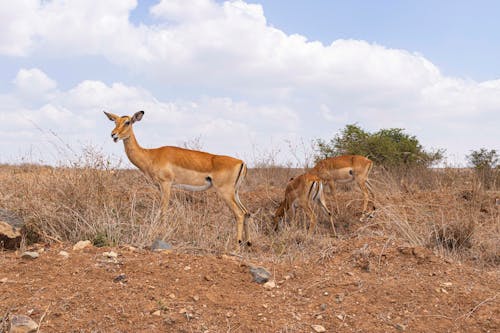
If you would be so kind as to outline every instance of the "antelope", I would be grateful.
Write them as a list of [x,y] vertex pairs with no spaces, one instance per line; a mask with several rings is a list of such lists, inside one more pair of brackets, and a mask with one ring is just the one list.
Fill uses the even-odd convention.
[[[138,143],[133,131],[133,124],[141,120],[145,111],[138,111],[132,116],[119,116],[104,111],[106,116],[115,123],[115,128],[111,131],[111,136],[114,142],[123,141],[126,154],[130,161],[146,175],[158,184],[161,192],[161,218],[165,219],[172,187],[190,191],[204,191],[213,187],[223,199],[235,216],[237,224],[237,238],[238,246],[242,244],[251,245],[248,229],[248,220],[250,215],[238,196],[238,190],[247,173],[246,164],[241,160],[232,157],[214,154],[171,146],[163,146],[158,148],[148,149],[141,147]],[[243,241],[243,228],[246,236]]]
[[369,159],[359,155],[344,155],[341,156],[323,159],[318,162],[313,169],[308,172],[318,176],[321,180],[327,183],[331,193],[335,195],[335,182],[342,183],[356,182],[363,193],[363,215],[366,214],[369,198],[369,194],[374,197],[368,177],[374,163]]
[[335,228],[331,217],[331,213],[326,206],[323,193],[323,186],[320,178],[314,175],[306,173],[295,178],[291,178],[285,190],[285,197],[276,211],[273,218],[274,224],[274,228],[277,232],[279,225],[279,221],[290,208],[292,212],[291,217],[294,218],[297,205],[303,209],[304,209],[310,221],[309,229],[308,233],[311,234],[314,230],[317,220],[310,203],[316,202],[319,205],[323,212],[328,215],[334,232],[335,234]]

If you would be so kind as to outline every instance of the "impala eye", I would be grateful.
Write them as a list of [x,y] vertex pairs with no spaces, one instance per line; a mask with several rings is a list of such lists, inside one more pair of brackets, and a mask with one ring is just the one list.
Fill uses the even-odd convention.
[[126,125],[130,125],[130,121],[126,121],[125,124]]

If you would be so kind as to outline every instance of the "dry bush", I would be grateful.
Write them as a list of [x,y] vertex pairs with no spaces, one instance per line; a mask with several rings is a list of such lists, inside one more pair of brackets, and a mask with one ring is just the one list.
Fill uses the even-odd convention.
[[396,236],[405,240],[412,245],[426,246],[434,249],[443,255],[448,256],[461,260],[473,259],[483,264],[498,264],[500,240],[498,208],[494,206],[495,193],[482,192],[478,189],[470,170],[452,169],[439,169],[421,173],[416,172],[414,176],[408,179],[395,177],[387,174],[377,179],[377,226],[383,230],[383,234]]
[[[159,190],[137,170],[125,170],[111,164],[103,154],[87,151],[80,160],[67,167],[49,167],[34,165],[0,166],[0,208],[11,210],[22,216],[44,241],[75,241],[83,239],[93,240],[96,245],[132,244],[138,246],[148,246],[156,238],[164,238],[182,251],[198,253],[222,253],[234,250],[236,228],[234,217],[214,190],[198,193],[173,191],[166,222],[159,219]],[[500,261],[500,228],[499,207],[495,202],[499,192],[485,192],[475,186],[473,174],[468,170],[453,169],[388,171],[376,169],[371,176],[377,210],[374,218],[361,221],[362,194],[355,185],[339,186],[336,203],[328,192],[327,200],[334,215],[335,225],[340,238],[381,236],[431,248],[443,255],[462,260],[473,260],[479,265],[498,265]],[[294,221],[282,222],[280,232],[272,231],[272,216],[283,197],[286,184],[290,177],[300,174],[304,170],[285,167],[262,165],[258,168],[249,169],[247,179],[240,193],[242,201],[252,214],[251,233],[254,246],[241,254],[276,261],[303,259],[317,260],[329,254],[338,240],[333,237],[329,220],[318,211],[318,223],[314,235],[307,237],[303,228],[305,217],[300,213]]]

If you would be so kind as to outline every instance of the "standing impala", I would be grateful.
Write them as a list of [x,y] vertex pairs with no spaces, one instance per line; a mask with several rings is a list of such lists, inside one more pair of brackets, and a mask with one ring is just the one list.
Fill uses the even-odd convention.
[[245,233],[244,244],[250,245],[248,226],[248,219],[250,215],[239,199],[238,190],[247,172],[246,164],[241,160],[227,156],[218,155],[171,146],[167,146],[151,149],[142,148],[138,143],[135,137],[132,126],[136,122],[141,121],[145,111],[140,111],[131,116],[120,116],[110,113],[104,112],[109,119],[115,122],[115,128],[111,131],[111,136],[115,142],[123,140],[125,151],[130,161],[146,175],[159,184],[161,191],[161,207],[162,219],[165,218],[170,196],[171,187],[192,191],[204,191],[213,186],[227,204],[234,214],[237,222],[237,244],[242,244],[243,228]]
[[355,181],[358,185],[363,193],[363,214],[365,214],[367,209],[369,198],[369,193],[374,197],[368,177],[374,163],[369,159],[359,155],[344,155],[342,156],[328,158],[321,160],[309,172],[316,175],[328,184],[331,192],[335,195],[335,182],[344,183]]
[[295,212],[296,206],[303,208],[310,221],[308,234],[312,234],[317,220],[310,203],[317,203],[323,211],[323,212],[329,216],[332,227],[335,235],[335,229],[330,211],[328,209],[325,204],[323,193],[323,186],[319,177],[306,173],[297,177],[290,179],[285,191],[285,197],[276,211],[273,218],[274,222],[274,229],[278,230],[280,220],[290,208],[292,212],[291,217],[295,217]]

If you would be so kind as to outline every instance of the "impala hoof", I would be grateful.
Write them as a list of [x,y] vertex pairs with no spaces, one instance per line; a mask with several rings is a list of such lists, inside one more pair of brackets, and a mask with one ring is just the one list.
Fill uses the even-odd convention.
[[250,247],[252,245],[251,242],[252,241],[247,240],[249,241],[245,241],[239,240],[238,241],[239,246],[246,246]]

